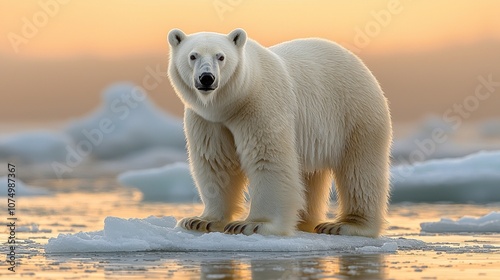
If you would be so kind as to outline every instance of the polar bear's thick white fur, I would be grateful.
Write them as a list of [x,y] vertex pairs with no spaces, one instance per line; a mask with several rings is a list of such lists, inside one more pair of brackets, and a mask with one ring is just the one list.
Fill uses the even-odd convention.
[[[291,235],[297,229],[311,232],[376,237],[382,230],[388,202],[389,152],[392,134],[389,109],[382,91],[373,75],[355,55],[335,43],[320,39],[303,39],[286,42],[267,48],[248,38],[245,30],[237,29],[226,35],[206,32],[187,35],[175,28],[168,35],[170,50],[169,77],[178,95],[185,105],[184,122],[191,170],[205,208],[201,216],[180,219],[178,225],[187,229],[202,231],[222,231],[228,233]],[[335,180],[339,208],[335,222],[326,222],[332,179]],[[247,185],[251,203],[248,215],[245,220],[235,221],[243,212]]]

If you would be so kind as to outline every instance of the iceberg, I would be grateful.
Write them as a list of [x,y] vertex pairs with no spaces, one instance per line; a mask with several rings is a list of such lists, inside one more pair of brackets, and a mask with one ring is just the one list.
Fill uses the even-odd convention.
[[150,101],[143,89],[131,83],[124,82],[114,84],[103,91],[103,104],[96,111],[81,119],[72,121],[65,130],[67,134],[71,136],[76,145],[85,145],[90,147],[92,156],[98,159],[111,159],[148,149],[160,147],[172,148],[185,151],[185,141],[182,121],[163,112]]

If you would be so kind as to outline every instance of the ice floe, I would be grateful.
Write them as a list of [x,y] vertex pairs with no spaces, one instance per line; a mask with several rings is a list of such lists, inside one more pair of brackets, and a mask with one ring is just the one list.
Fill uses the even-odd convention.
[[421,230],[425,232],[434,233],[461,232],[493,232],[500,233],[500,212],[491,212],[488,214],[478,218],[472,217],[463,217],[455,221],[451,219],[445,218],[441,218],[440,222],[429,222],[421,223]]
[[411,165],[402,165],[393,167],[391,171],[392,196],[391,198],[392,202],[408,201],[427,202],[435,202],[442,201],[463,203],[474,202],[491,202],[500,201],[500,151],[491,151],[472,154],[462,158],[450,159],[432,160]]
[[382,237],[376,239],[363,237],[339,236],[299,232],[290,237],[253,235],[249,236],[241,235],[229,235],[217,232],[209,233],[201,233],[188,231],[175,227],[177,220],[173,217],[156,217],[152,216],[144,219],[125,219],[114,217],[107,217],[104,222],[104,229],[100,231],[88,232],[81,232],[74,234],[60,234],[55,238],[50,238],[45,248],[45,253],[80,252],[108,252],[131,251],[166,251],[179,252],[204,251],[267,252],[288,252],[335,251],[343,252],[347,251],[367,253],[395,252],[397,250],[418,249],[426,245],[423,241],[411,239]]
[[176,163],[167,165],[163,167],[143,170],[128,171],[123,173],[118,176],[118,181],[123,185],[137,188],[143,193],[143,201],[158,202],[199,202],[199,196],[190,173],[189,166],[186,162],[178,162]]
[[21,232],[38,233],[50,233],[53,231],[50,229],[40,229],[40,227],[38,224],[34,223],[30,224],[32,225],[20,226],[19,225],[16,229],[17,232]]

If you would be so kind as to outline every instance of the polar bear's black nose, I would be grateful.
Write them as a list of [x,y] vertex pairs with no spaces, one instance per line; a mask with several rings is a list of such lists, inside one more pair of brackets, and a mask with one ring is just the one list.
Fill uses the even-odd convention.
[[206,87],[207,87],[211,86],[214,82],[215,80],[215,76],[212,74],[208,72],[203,72],[199,77],[199,79],[202,85]]

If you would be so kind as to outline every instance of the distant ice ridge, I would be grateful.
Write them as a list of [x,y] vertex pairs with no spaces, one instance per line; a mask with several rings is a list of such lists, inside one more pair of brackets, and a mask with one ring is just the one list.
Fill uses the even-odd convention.
[[491,138],[500,138],[500,119],[491,119],[489,120],[483,121],[483,122],[479,124],[479,128],[481,136]]
[[[50,191],[40,188],[27,185],[23,182],[17,178],[15,178],[15,193],[16,197],[37,196],[41,196],[53,194]],[[8,181],[9,177],[5,176],[1,177],[0,178],[0,197],[2,196],[6,197],[8,194]]]
[[[115,175],[126,170],[156,167],[178,161],[183,161],[187,159],[182,121],[161,111],[147,96],[143,89],[130,83],[123,82],[111,85],[103,91],[101,107],[87,116],[69,122],[63,131],[36,131],[19,133],[0,137],[0,163],[5,162],[21,163],[31,171],[19,175],[25,177],[38,178],[43,177],[56,178],[81,177],[93,177]],[[0,170],[0,176],[5,171]]]
[[24,132],[6,136],[0,139],[0,159],[6,159],[14,162],[26,164],[50,162],[50,161],[57,160],[63,161],[66,156],[66,146],[72,145],[72,139],[63,133],[47,131],[33,131],[31,132]]
[[429,222],[421,223],[421,230],[425,232],[434,233],[461,232],[495,232],[500,233],[500,212],[491,212],[488,214],[478,218],[470,217],[463,217],[455,221],[451,219],[446,218],[442,218],[439,222]]
[[[419,202],[450,202],[463,203],[474,202],[478,203],[487,202],[500,202],[500,150],[490,152],[480,152],[463,158],[435,160],[419,163],[409,166],[396,166],[391,169],[392,177],[392,191],[391,202],[395,203],[404,201]],[[126,172],[119,175],[117,180],[123,185],[138,188],[143,194],[143,200],[148,201],[179,202],[190,202],[197,201],[198,197],[192,177],[190,176],[188,164],[184,162],[163,166],[165,167]]]
[[66,131],[72,138],[76,144],[85,142],[89,142],[93,145],[92,154],[95,158],[104,159],[115,158],[139,151],[159,147],[177,148],[181,150],[185,150],[185,142],[182,121],[172,117],[159,110],[153,103],[149,101],[145,92],[139,87],[131,83],[115,83],[103,91],[103,104],[99,109],[83,119],[76,120],[69,124]]
[[490,119],[473,125],[474,129],[470,129],[468,133],[468,137],[473,136],[478,138],[470,138],[467,142],[461,141],[461,134],[468,129],[467,126],[458,128],[453,123],[445,121],[441,116],[431,115],[425,118],[408,137],[394,139],[391,151],[392,161],[397,164],[406,163],[410,161],[421,161],[434,159],[453,158],[461,157],[484,150],[496,150],[500,149],[500,142],[491,140],[500,139],[500,119]]
[[162,167],[144,170],[128,171],[123,173],[118,176],[118,181],[123,185],[138,188],[143,194],[143,201],[158,202],[199,202],[199,196],[190,173],[189,166],[186,162],[179,162]]
[[291,237],[253,235],[249,236],[241,235],[229,235],[221,233],[201,233],[183,230],[175,227],[176,221],[174,217],[156,217],[152,216],[144,219],[123,219],[115,217],[107,217],[104,222],[104,230],[92,232],[82,232],[74,234],[60,234],[55,238],[51,238],[45,248],[46,253],[79,252],[107,252],[130,251],[149,251],[153,250],[182,252],[199,251],[229,251],[252,252],[269,252],[273,251],[282,252],[303,252],[332,250],[337,251],[354,251],[371,253],[376,252],[394,252],[400,249],[415,249],[425,247],[424,241],[398,238],[398,239],[384,237],[376,239],[361,237],[326,235],[300,232]]
[[0,137],[0,159],[11,159],[20,161],[24,163],[41,163],[55,161],[65,161],[69,154],[71,158],[90,156],[94,158],[107,160],[125,156],[149,149],[162,148],[167,148],[181,151],[185,151],[185,142],[182,121],[163,112],[159,109],[148,99],[147,95],[141,88],[130,83],[115,83],[103,91],[103,104],[96,111],[85,117],[70,122],[65,130],[60,132],[42,131],[26,132]]
[[461,203],[476,202],[476,203],[500,201],[500,151],[491,151],[487,152],[480,152],[456,159],[450,159],[432,160],[411,165],[406,165],[396,166],[391,169],[392,202],[408,201],[429,202],[445,201]]

